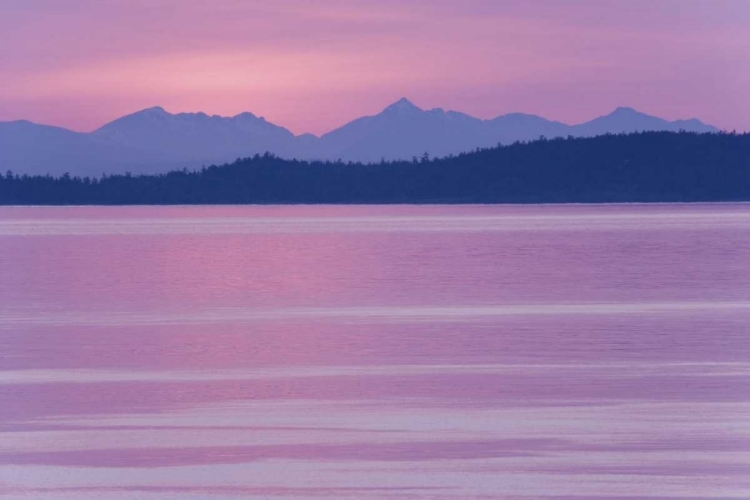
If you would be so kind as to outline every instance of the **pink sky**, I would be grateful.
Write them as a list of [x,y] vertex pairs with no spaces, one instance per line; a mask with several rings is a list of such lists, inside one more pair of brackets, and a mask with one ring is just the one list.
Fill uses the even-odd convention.
[[88,132],[113,118],[157,104],[172,112],[197,111],[230,116],[247,110],[298,133],[322,133],[363,114],[373,114],[404,95],[424,108],[440,107],[462,111],[485,119],[517,110],[575,124],[606,113],[618,106],[628,106],[670,119],[697,117],[725,129],[750,130],[750,0],[583,0],[566,2],[551,0],[502,2],[498,0],[211,0],[1,0],[0,13],[0,120],[28,119]]

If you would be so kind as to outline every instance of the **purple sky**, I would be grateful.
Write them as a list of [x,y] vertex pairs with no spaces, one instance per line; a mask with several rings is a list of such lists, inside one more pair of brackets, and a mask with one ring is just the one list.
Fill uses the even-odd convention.
[[158,104],[172,112],[197,111],[227,115],[250,111],[297,132],[322,133],[362,114],[373,114],[404,95],[426,109],[439,106],[487,118],[518,110],[572,123],[584,121],[625,105],[670,119],[697,117],[723,128],[750,131],[750,0],[581,0],[577,1],[421,0],[100,0],[1,0],[0,11],[0,120],[26,119],[88,131],[118,116]]

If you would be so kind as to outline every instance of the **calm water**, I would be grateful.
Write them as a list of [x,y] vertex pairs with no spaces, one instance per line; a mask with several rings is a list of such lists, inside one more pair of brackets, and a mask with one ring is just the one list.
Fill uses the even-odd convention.
[[0,497],[26,499],[214,499],[235,498],[332,499],[583,499],[750,498],[750,205],[687,206],[409,207],[0,208]]

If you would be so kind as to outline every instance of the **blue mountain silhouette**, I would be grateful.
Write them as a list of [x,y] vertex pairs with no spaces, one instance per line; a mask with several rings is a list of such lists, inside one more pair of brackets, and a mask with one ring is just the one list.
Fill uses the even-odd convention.
[[609,114],[579,125],[569,125],[530,114],[510,113],[487,121],[462,113],[438,108],[425,110],[403,97],[374,116],[361,117],[319,137],[309,134],[296,136],[287,129],[273,124],[251,113],[242,113],[232,117],[211,116],[204,113],[170,113],[159,107],[152,107],[117,119],[90,133],[79,133],[61,128],[35,124],[27,121],[0,122],[0,168],[22,174],[48,174],[98,175],[102,173],[157,173],[185,167],[192,168],[231,161],[237,158],[270,152],[283,158],[318,159],[371,162],[410,158],[428,153],[432,157],[456,154],[480,148],[545,137],[572,136],[581,137],[641,131],[671,131],[718,132],[717,128],[695,119],[671,121],[641,113],[631,108],[621,107]]

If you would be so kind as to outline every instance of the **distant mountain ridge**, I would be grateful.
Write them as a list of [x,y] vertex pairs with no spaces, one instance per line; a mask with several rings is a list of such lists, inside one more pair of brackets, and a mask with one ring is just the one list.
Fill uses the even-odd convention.
[[621,107],[609,114],[578,125],[569,125],[530,114],[512,113],[484,121],[463,113],[437,108],[425,111],[403,97],[376,115],[361,117],[319,137],[309,134],[296,136],[286,128],[275,125],[251,113],[242,113],[232,117],[194,113],[171,114],[160,107],[149,108],[117,119],[90,133],[79,133],[61,128],[35,124],[27,121],[0,122],[0,169],[23,174],[51,174],[94,175],[120,173],[157,173],[185,167],[190,168],[222,163],[268,151],[283,158],[338,160],[360,162],[407,159],[427,153],[432,157],[441,157],[496,145],[548,137],[588,137],[606,134],[645,131],[666,131],[719,132],[717,128],[695,119],[671,121],[641,113],[631,108]]

